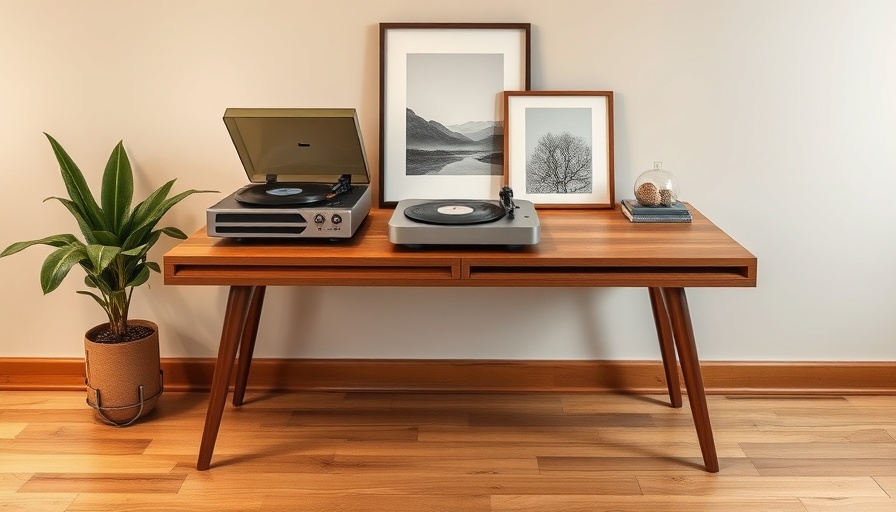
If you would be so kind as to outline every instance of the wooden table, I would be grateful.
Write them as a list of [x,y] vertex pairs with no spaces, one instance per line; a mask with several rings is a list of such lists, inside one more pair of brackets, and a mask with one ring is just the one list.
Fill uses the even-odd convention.
[[539,245],[513,250],[501,247],[426,247],[413,249],[389,243],[387,224],[393,210],[373,210],[353,238],[337,242],[321,241],[254,241],[247,243],[208,237],[203,228],[164,255],[164,283],[170,285],[213,285],[230,287],[197,466],[198,471],[209,468],[227,396],[232,372],[239,351],[233,405],[242,406],[266,288],[275,286],[580,287],[641,287],[648,288],[672,407],[683,406],[675,355],[676,348],[706,469],[715,473],[719,469],[686,295],[685,287],[755,287],[757,258],[692,207],[692,224],[633,224],[617,210],[541,210],[542,237]]

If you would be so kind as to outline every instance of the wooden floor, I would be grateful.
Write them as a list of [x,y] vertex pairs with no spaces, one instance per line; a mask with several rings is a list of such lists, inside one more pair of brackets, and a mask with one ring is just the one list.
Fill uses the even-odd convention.
[[705,510],[718,511],[896,511],[896,397],[708,397],[721,468],[717,475],[704,472],[689,408],[671,409],[663,396],[521,394],[357,394],[327,393],[249,394],[242,408],[227,406],[210,471],[196,472],[195,467],[207,398],[205,393],[165,393],[151,416],[129,428],[115,428],[96,423],[80,392],[29,392],[0,392],[0,510],[56,511],[197,510],[231,511],[461,511],[465,512]]

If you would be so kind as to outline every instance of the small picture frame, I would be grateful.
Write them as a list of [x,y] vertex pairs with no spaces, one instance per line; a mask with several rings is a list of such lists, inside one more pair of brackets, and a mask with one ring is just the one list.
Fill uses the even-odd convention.
[[379,207],[393,207],[402,199],[498,199],[499,192],[506,180],[504,155],[503,92],[509,90],[528,90],[530,82],[530,23],[381,23],[380,28],[380,174]]
[[504,152],[508,186],[512,188],[514,197],[531,201],[538,208],[585,208],[614,209],[613,95],[612,91],[505,91],[504,96],[505,128]]

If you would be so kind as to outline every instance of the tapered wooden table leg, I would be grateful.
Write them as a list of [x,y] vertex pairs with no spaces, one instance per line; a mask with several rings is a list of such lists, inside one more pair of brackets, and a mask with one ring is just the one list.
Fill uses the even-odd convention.
[[208,408],[202,437],[197,465],[197,470],[208,470],[218,433],[229,386],[232,371],[239,343],[247,315],[250,298],[253,288],[249,286],[231,286],[226,307],[219,349],[212,381]]
[[232,402],[234,406],[241,406],[243,403],[259,325],[266,288],[265,286],[255,286],[253,290],[245,322],[242,331],[237,364],[237,371]]
[[648,289],[660,347],[665,375],[671,406],[675,408],[682,408],[682,398],[676,358],[671,323],[664,302],[661,289],[654,287]]
[[708,472],[719,472],[719,467],[708,410],[700,365],[685,292],[684,288],[663,288],[663,294],[669,311],[675,343],[678,351],[679,359],[698,438],[705,465]]

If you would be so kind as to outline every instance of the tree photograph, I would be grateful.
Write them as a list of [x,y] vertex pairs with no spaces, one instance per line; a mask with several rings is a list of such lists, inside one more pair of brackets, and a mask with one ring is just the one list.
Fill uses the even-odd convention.
[[568,132],[557,134],[548,132],[540,138],[532,154],[527,161],[526,172],[527,193],[590,193],[592,188],[592,149],[584,137],[576,136]]
[[526,112],[526,121],[529,128],[527,135],[526,180],[526,193],[535,194],[586,194],[592,192],[593,180],[590,109],[578,108],[528,108]]

